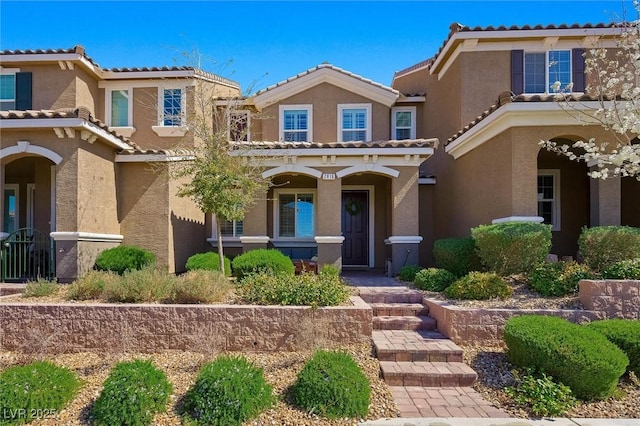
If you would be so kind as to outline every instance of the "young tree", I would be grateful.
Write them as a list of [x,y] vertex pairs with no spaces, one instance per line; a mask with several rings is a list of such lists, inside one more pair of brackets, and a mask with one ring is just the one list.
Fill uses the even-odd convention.
[[[580,114],[587,115],[590,120],[598,123],[612,134],[612,141],[599,141],[592,138],[587,141],[579,141],[571,145],[559,145],[552,141],[541,141],[540,145],[549,150],[566,156],[571,160],[584,161],[597,167],[588,174],[593,178],[604,179],[621,176],[634,177],[640,181],[640,144],[637,137],[640,133],[640,34],[639,21],[621,23],[616,26],[619,30],[616,40],[617,48],[615,53],[603,47],[589,49],[585,55],[585,73],[591,80],[586,89],[586,93],[598,100],[599,108],[588,112],[581,108]],[[552,87],[562,105],[569,110],[575,110],[576,100],[570,95],[571,86],[564,90],[557,81]],[[640,7],[638,1],[634,0],[635,11],[640,15]]]
[[261,154],[256,154],[255,149],[249,159],[248,151],[252,144],[243,141],[248,131],[246,117],[242,109],[242,99],[236,94],[227,95],[217,87],[215,76],[203,74],[204,78],[195,79],[195,85],[191,87],[193,107],[189,109],[190,113],[185,119],[185,123],[194,138],[193,145],[187,149],[190,161],[181,162],[171,171],[174,178],[186,178],[178,192],[178,196],[191,198],[204,213],[211,213],[215,216],[218,251],[220,262],[220,270],[224,272],[224,254],[222,238],[222,220],[240,221],[258,196],[264,196],[270,185],[270,179],[262,177]]

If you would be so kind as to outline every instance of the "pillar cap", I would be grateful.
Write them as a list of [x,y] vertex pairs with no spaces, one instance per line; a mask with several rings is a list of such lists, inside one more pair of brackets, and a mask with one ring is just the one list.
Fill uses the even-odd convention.
[[502,223],[509,222],[529,222],[542,223],[544,220],[544,218],[539,216],[510,216],[508,217],[498,218],[492,220],[492,224]]
[[265,244],[269,242],[270,238],[269,236],[240,236],[240,241],[244,244]]
[[318,244],[340,244],[344,241],[345,237],[343,236],[318,236],[314,237],[314,239]]
[[423,237],[418,235],[419,236],[391,236],[387,238],[386,243],[388,240],[388,244],[418,244],[423,241]]

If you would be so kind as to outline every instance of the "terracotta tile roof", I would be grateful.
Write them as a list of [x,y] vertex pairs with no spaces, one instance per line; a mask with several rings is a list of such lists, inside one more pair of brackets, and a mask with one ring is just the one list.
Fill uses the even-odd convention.
[[0,51],[0,56],[16,55],[45,54],[77,54],[81,55],[86,59],[92,64],[98,68],[100,68],[99,64],[86,54],[84,47],[80,45],[75,46],[70,48],[46,49],[28,49],[4,50]]
[[390,87],[366,78],[359,75],[327,63],[323,63],[287,79],[270,86],[257,92],[256,96],[272,90],[285,84],[298,79],[321,69],[331,69],[341,73],[347,76],[349,76],[370,84],[376,87],[393,92],[397,92],[396,90]]
[[[448,139],[445,143],[445,146],[453,142],[467,132],[484,120],[504,105],[510,103],[528,103],[551,102],[559,102],[557,95],[553,94],[525,95],[514,95],[508,91],[502,93],[499,97],[497,102],[492,105],[459,131]],[[566,101],[584,102],[591,101],[595,101],[599,100],[598,98],[587,94],[572,94],[567,96]]]
[[471,27],[466,26],[459,23],[452,23],[450,26],[450,31],[448,35],[441,45],[437,53],[432,57],[394,73],[394,79],[420,69],[425,68],[430,68],[433,63],[442,52],[449,41],[456,33],[471,32],[511,31],[542,30],[573,29],[586,29],[614,28],[620,25],[613,23],[594,23],[578,24],[540,25],[530,26],[532,25],[512,26],[489,26],[483,27],[479,26]]
[[73,109],[41,110],[32,110],[20,111],[14,110],[0,111],[0,120],[34,119],[68,118],[79,118],[90,122],[96,126],[127,144],[135,148],[139,147],[128,138],[121,135],[114,131],[110,130],[108,126],[103,122],[93,117],[93,116],[87,108],[83,107]]

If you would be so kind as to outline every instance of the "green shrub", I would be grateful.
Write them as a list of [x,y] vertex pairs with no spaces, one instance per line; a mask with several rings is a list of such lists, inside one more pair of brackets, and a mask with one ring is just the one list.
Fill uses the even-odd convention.
[[150,361],[134,360],[135,361],[118,363],[104,383],[103,388],[93,406],[92,415],[97,425],[151,425],[155,414],[165,412],[172,388],[164,372],[155,367]]
[[556,416],[561,415],[571,408],[576,405],[576,400],[573,396],[570,388],[560,383],[556,383],[552,378],[543,373],[535,376],[532,370],[527,370],[523,376],[514,371],[514,375],[517,382],[516,386],[506,388],[505,392],[509,396],[518,404],[527,408],[533,415],[538,417],[549,416]]
[[168,299],[170,297],[175,277],[161,271],[154,269],[146,268],[146,269],[130,271],[126,273],[114,280],[106,282],[104,293],[104,297],[108,302],[125,303],[133,303],[156,302]]
[[290,392],[293,403],[309,412],[318,414],[332,419],[336,418],[347,417],[353,418],[366,416],[370,402],[370,383],[357,364],[349,354],[342,352],[317,351],[300,372]]
[[249,304],[311,306],[315,307],[324,306],[336,306],[346,301],[350,295],[348,289],[340,277],[332,274],[321,273],[319,274],[306,273],[299,275],[289,275],[285,274],[273,275],[263,273],[247,276],[237,284],[237,293],[240,298]]
[[448,297],[454,299],[477,300],[485,300],[495,298],[499,298],[504,299],[508,297],[512,294],[512,289],[507,282],[495,273],[479,272],[472,272],[467,275],[459,279],[454,282],[444,290],[444,294]]
[[120,278],[120,276],[114,273],[105,271],[89,271],[87,274],[80,278],[76,279],[73,283],[69,285],[67,293],[67,299],[72,300],[89,300],[101,298],[107,286]]
[[[220,266],[219,255],[215,252],[208,252],[204,253],[199,253],[191,256],[188,259],[185,267],[187,271],[200,270],[211,270],[220,271]],[[225,275],[231,275],[231,261],[226,257],[224,257],[224,263]]]
[[587,324],[584,326],[602,334],[610,341],[620,348],[628,357],[630,362],[627,369],[640,376],[640,320],[618,319],[607,320],[595,321]]
[[640,228],[636,228],[625,226],[599,226],[601,227],[583,228],[578,241],[579,248],[579,252],[583,260],[593,269],[597,271],[603,271],[617,262],[631,259],[640,258]]
[[174,281],[171,298],[169,302],[181,304],[207,304],[226,301],[234,291],[234,286],[226,276],[218,271],[200,270],[194,270],[175,278]]
[[476,251],[475,241],[471,236],[464,238],[452,238],[442,239],[435,241],[433,251],[436,267],[445,269],[452,273],[457,277],[461,277],[472,271],[476,271],[481,269],[481,263]]
[[398,277],[401,281],[412,282],[413,282],[417,273],[422,269],[420,266],[414,265],[410,265],[408,266],[404,266],[400,269]]
[[80,382],[74,373],[68,369],[57,366],[47,361],[40,361],[25,365],[10,367],[0,373],[0,424],[19,424],[26,423],[46,415],[54,416],[71,401],[81,386]]
[[544,263],[535,268],[529,275],[528,280],[528,286],[532,289],[544,296],[563,296],[578,293],[578,282],[583,279],[592,279],[596,277],[595,273],[586,265],[577,263],[578,262],[566,262]]
[[415,276],[414,283],[416,287],[422,290],[441,292],[449,286],[456,280],[456,276],[452,273],[445,269],[431,268],[420,270]]
[[338,277],[340,276],[340,272],[339,268],[334,265],[330,264],[326,264],[321,267],[321,268],[319,273],[323,275],[334,276]]
[[110,271],[115,272],[121,275],[128,271],[138,270],[155,264],[155,255],[149,251],[135,246],[122,245],[103,251],[97,258],[95,264],[97,270]]
[[219,356],[216,360],[205,365],[200,372],[193,387],[189,389],[185,396],[182,414],[188,419],[199,425],[227,426],[240,425],[245,421],[255,417],[262,411],[273,405],[275,401],[272,388],[265,380],[262,369],[255,367],[242,357]]
[[550,374],[555,379],[569,386],[576,397],[586,400],[597,399],[604,399],[612,395],[629,362],[627,356],[617,347],[598,332],[557,317],[527,315],[508,319],[504,328],[504,340],[507,346],[507,355],[511,363],[519,367],[530,368]]
[[40,297],[49,296],[56,293],[61,288],[56,282],[40,278],[36,281],[31,281],[26,284],[23,296],[27,298],[34,297]]
[[490,225],[481,225],[471,230],[479,256],[484,266],[490,271],[503,275],[523,273],[528,273],[545,260],[551,246],[551,225],[527,222],[508,222]]
[[603,278],[610,279],[617,279],[640,280],[640,258],[634,258],[636,259],[625,260],[619,261],[611,265],[604,270],[603,274]]
[[283,254],[279,251],[274,249],[259,249],[246,252],[234,258],[232,262],[232,268],[235,275],[239,281],[249,274],[266,273],[275,275],[280,273],[291,274],[295,273],[295,267],[291,259]]

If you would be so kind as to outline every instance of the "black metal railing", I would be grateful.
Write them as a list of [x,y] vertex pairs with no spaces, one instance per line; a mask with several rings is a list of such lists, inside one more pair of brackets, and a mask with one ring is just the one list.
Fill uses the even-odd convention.
[[35,229],[29,228],[22,228],[12,233],[5,239],[0,242],[0,281],[5,282],[20,282],[33,281],[39,279],[53,279],[55,275],[54,241],[50,237]]

